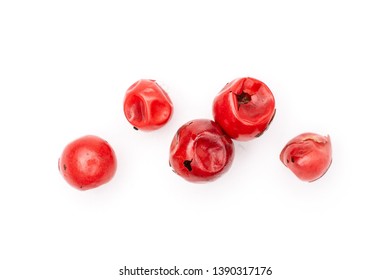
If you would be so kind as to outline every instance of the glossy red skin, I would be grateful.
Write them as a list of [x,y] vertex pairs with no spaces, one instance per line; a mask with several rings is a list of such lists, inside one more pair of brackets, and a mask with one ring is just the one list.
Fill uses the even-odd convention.
[[240,141],[248,141],[260,136],[267,129],[273,118],[275,113],[275,100],[273,95],[269,88],[262,82],[253,78],[248,77],[236,79],[226,85],[215,98],[213,104],[213,111],[214,119],[231,138]]
[[129,87],[129,88],[126,92],[123,107],[126,118],[133,126],[136,129],[147,131],[155,130],[161,127],[167,123],[171,117],[173,110],[173,105],[167,93],[159,86],[155,80],[141,79]]
[[187,180],[193,182],[205,182],[215,180],[228,170],[231,166],[234,155],[234,146],[232,141],[214,121],[205,119],[199,119],[188,122],[180,127],[173,139],[170,148],[170,155],[169,162],[175,173]]
[[325,174],[330,166],[332,161],[332,150],[331,141],[329,136],[323,136],[313,133],[303,133],[290,140],[283,149],[280,154],[280,159],[284,165],[290,169],[300,180],[311,182],[317,180]]
[[58,167],[60,172],[66,181],[72,186],[80,190],[88,190],[102,185],[110,181],[116,172],[117,164],[116,155],[108,142],[96,136],[88,135],[77,139],[67,145],[58,161]]

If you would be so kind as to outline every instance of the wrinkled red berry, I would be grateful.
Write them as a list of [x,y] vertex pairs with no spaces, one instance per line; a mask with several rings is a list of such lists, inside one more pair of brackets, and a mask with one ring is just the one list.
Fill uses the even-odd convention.
[[262,82],[253,78],[248,77],[246,78],[238,78],[227,84],[214,99],[213,108],[214,119],[231,138],[241,141],[247,141],[259,136],[267,129],[273,118],[275,113],[275,102],[273,94],[267,86]]
[[189,181],[196,182],[202,182],[215,180],[230,168],[234,155],[234,146],[232,141],[213,120],[202,119],[198,119],[188,122],[180,127],[173,139],[170,148],[170,155],[169,162],[175,173]]
[[167,123],[171,117],[173,110],[173,105],[167,93],[159,86],[155,80],[141,79],[129,87],[126,93],[123,107],[126,118],[133,126],[136,129],[144,130],[146,131],[155,130],[161,127]]
[[283,149],[280,154],[280,159],[284,165],[290,169],[299,179],[310,182],[318,179],[324,175],[330,166],[332,161],[332,150],[330,138],[329,136],[323,136],[313,133],[303,133],[290,140]]
[[117,165],[116,158],[114,151],[108,143],[108,142],[96,136],[88,135],[75,140],[67,145],[58,161],[58,167],[61,174],[70,185],[80,190],[86,190],[95,188],[106,183],[111,180],[115,173]]

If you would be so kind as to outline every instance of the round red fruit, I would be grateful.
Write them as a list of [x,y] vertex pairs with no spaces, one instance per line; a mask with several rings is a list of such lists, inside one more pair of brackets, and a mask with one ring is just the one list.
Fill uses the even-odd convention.
[[288,168],[300,179],[304,181],[309,181],[309,182],[317,180],[325,174],[330,166],[332,161],[332,150],[330,138],[329,136],[323,136],[313,133],[303,133],[290,140],[283,149],[280,154],[280,159],[284,165]]
[[60,172],[66,181],[72,186],[80,190],[86,190],[95,188],[106,183],[112,179],[116,171],[117,165],[116,157],[114,151],[108,143],[108,142],[96,136],[88,135],[77,139],[67,145],[58,161],[58,167]]
[[161,127],[167,123],[171,117],[173,110],[173,105],[167,93],[159,86],[155,80],[141,79],[129,87],[125,96],[123,108],[126,119],[133,125],[134,129],[148,131],[155,130]]
[[247,77],[245,78],[239,78],[232,81],[225,86],[215,98],[213,104],[213,111],[214,119],[231,138],[240,141],[247,141],[260,136],[267,129],[273,118],[275,113],[275,101],[272,93],[265,83],[253,78]]
[[203,119],[199,119],[188,122],[180,127],[173,139],[170,148],[170,157],[169,162],[174,172],[190,182],[203,182],[215,180],[228,170],[231,166],[234,155],[234,146],[232,140],[222,130],[218,124],[211,120]]

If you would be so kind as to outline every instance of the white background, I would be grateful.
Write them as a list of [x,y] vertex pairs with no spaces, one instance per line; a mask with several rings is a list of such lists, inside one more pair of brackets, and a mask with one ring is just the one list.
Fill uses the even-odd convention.
[[[215,266],[272,266],[273,274],[268,279],[389,279],[390,237],[389,223],[390,205],[388,120],[389,114],[390,16],[386,1],[239,1],[0,1],[0,119],[1,124],[0,183],[0,279],[131,279],[118,274],[121,267],[170,267],[211,269]],[[191,119],[212,117],[211,104],[218,91],[233,78],[251,76],[266,82],[276,97],[277,114],[270,128],[261,138],[248,142],[237,143],[234,163],[229,172],[215,182],[201,185],[188,183],[173,173],[168,166],[169,145],[177,127]],[[118,170],[111,183],[94,190],[81,192],[68,186],[57,170],[57,160],[66,144],[84,134],[95,134],[109,141],[118,156]],[[126,89],[139,78],[155,78],[170,95],[175,107],[173,119],[160,130],[148,133],[133,130],[124,117],[122,103]],[[279,152],[290,138],[307,131],[329,134],[333,142],[333,164],[326,175],[314,183],[300,182],[279,160]],[[202,277],[176,277],[182,279],[223,279],[209,274]],[[231,279],[257,279],[258,276],[235,277]]]

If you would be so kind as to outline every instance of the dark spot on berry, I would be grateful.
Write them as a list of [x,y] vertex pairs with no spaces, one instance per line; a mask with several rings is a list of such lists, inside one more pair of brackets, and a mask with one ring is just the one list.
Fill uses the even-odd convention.
[[63,170],[66,171],[67,167],[64,163],[63,166]]
[[136,130],[140,130],[138,128],[134,126],[133,129]]
[[256,137],[260,137],[264,132],[268,130],[269,126],[273,120],[276,113],[276,109],[275,109],[273,114],[269,122],[264,130],[265,131],[263,131],[258,134],[254,136]]
[[192,160],[185,160],[183,163],[186,168],[190,171],[192,171],[192,165],[191,167]]
[[289,160],[287,158],[286,162],[289,163]]
[[244,92],[240,93],[242,94],[236,94],[237,104],[239,109],[240,105],[244,105],[250,102],[251,101],[251,97],[248,93]]
[[270,125],[274,118],[276,113],[276,109],[275,109],[273,114],[268,124],[267,129],[269,125]]
[[291,162],[294,163],[295,161],[295,160],[292,156],[291,158]]
[[265,131],[261,132],[254,136],[256,137],[260,137],[264,132]]

